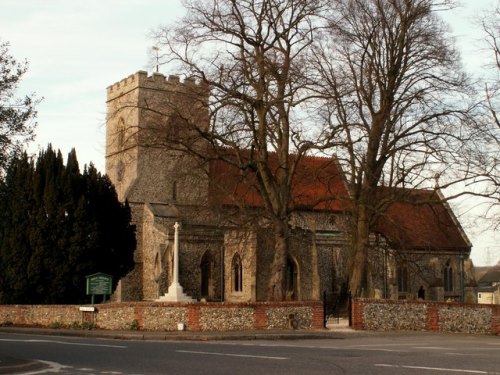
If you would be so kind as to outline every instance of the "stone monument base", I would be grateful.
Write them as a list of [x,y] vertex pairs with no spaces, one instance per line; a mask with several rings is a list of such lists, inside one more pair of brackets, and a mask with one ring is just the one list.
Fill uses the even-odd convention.
[[187,295],[183,292],[183,287],[178,283],[173,283],[168,287],[168,292],[156,300],[156,301],[167,302],[196,302],[196,300],[191,297]]

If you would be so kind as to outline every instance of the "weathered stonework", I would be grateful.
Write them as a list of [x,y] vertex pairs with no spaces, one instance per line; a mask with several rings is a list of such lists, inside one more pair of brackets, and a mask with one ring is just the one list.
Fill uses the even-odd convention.
[[465,333],[486,334],[491,332],[492,319],[492,315],[489,310],[472,306],[457,306],[452,305],[448,306],[444,306],[439,309],[439,330],[445,332],[458,332]]
[[0,324],[28,325],[33,326],[69,326],[75,322],[80,322],[82,317],[80,311],[72,306],[58,305],[49,306],[37,305],[20,305],[12,306],[4,305],[0,307]]
[[399,330],[412,330],[471,333],[476,334],[487,334],[500,335],[500,306],[494,305],[482,305],[450,302],[448,303],[424,301],[399,301],[364,299],[354,299],[352,303],[352,324],[355,329],[364,330],[380,330],[384,331]]
[[[225,267],[224,270],[226,276],[225,291],[226,300],[229,302],[248,302],[257,300],[256,290],[257,292],[257,234],[254,232],[233,230],[225,233],[224,242]],[[242,291],[237,291],[235,285],[236,281],[235,279],[236,275],[233,269],[233,262],[236,256],[239,256],[242,264]]]
[[125,305],[121,309],[101,308],[98,307],[98,312],[95,317],[95,324],[100,328],[110,330],[125,330],[130,329],[132,322],[136,320],[135,311],[134,307]]
[[223,308],[217,307],[211,308],[209,307],[201,308],[200,326],[202,331],[232,331],[237,330],[242,331],[254,329],[254,321],[253,316],[254,312],[254,308],[249,308],[234,306],[235,307]]
[[[396,330],[408,330],[423,331],[426,327],[426,306],[422,304],[401,303],[395,304],[387,304],[373,303],[366,306],[364,312],[365,327],[369,330],[389,331]],[[379,318],[383,316],[383,320]]]
[[153,306],[144,309],[143,316],[143,324],[142,328],[145,330],[158,331],[173,331],[178,330],[178,324],[187,321],[187,309],[184,307],[176,307],[172,306],[168,307],[158,306]]
[[313,316],[311,308],[307,307],[279,307],[281,308],[269,309],[266,314],[269,329],[288,329],[292,328],[297,329],[309,329],[313,328]]
[[[127,330],[136,329],[158,331],[175,331],[179,329],[179,323],[184,328],[190,331],[215,331],[285,329],[297,328],[302,329],[319,329],[323,327],[322,313],[323,309],[322,304],[317,302],[257,303],[246,303],[242,304],[228,303],[174,303],[139,302],[135,303],[110,303],[95,306],[95,312],[81,312],[78,306],[58,306],[31,306],[27,305],[19,306],[0,305],[0,325],[11,324],[22,326],[33,326],[65,328],[74,327],[85,322],[94,324],[98,329],[115,330]],[[290,314],[295,322],[293,328],[290,323]]]

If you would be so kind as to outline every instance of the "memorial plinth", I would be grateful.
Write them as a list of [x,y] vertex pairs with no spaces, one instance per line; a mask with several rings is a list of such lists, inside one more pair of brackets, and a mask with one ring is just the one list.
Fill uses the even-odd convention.
[[167,293],[160,297],[157,301],[170,302],[195,302],[196,300],[187,295],[183,292],[183,288],[180,284],[178,279],[178,275],[179,244],[179,224],[176,222],[174,225],[174,259],[173,276],[173,280],[171,284],[168,289]]

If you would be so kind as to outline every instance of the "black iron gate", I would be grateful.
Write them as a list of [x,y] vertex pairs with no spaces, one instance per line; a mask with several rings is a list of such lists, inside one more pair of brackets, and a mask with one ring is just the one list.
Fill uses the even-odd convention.
[[325,290],[323,293],[324,327],[325,327],[329,319],[333,319],[338,325],[341,317],[350,317],[350,301],[349,294],[346,289],[347,288],[342,288],[340,293],[326,292]]

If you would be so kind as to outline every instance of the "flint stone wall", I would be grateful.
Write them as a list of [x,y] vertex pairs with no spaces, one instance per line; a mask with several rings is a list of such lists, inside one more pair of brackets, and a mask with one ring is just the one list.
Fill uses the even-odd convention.
[[226,308],[210,307],[207,306],[200,309],[201,314],[200,319],[200,327],[202,331],[219,331],[250,330],[254,329],[254,309],[250,307],[239,307],[235,306]]
[[500,305],[486,305],[459,303],[452,302],[408,301],[381,300],[367,299],[354,299],[352,303],[352,324],[354,329],[363,330],[392,331],[397,330],[429,331],[500,335]]
[[313,313],[310,307],[300,307],[296,308],[290,307],[280,307],[276,308],[267,310],[267,318],[268,324],[270,329],[285,329],[290,328],[291,325],[297,325],[298,327],[311,328],[313,327]]
[[426,306],[419,304],[388,304],[375,303],[371,304],[367,304],[364,310],[365,324],[366,330],[380,330],[384,331],[401,330],[408,330],[423,331],[426,327]]
[[157,331],[174,331],[178,329],[178,324],[182,323],[187,331],[215,331],[285,329],[319,329],[323,327],[323,307],[321,302],[243,303],[186,303],[134,302],[132,303],[112,303],[96,305],[96,312],[80,312],[80,306],[70,305],[0,305],[0,325],[32,326],[49,327],[72,327],[85,322],[93,322],[98,329],[116,330],[139,329]]
[[58,324],[70,326],[74,322],[80,321],[81,317],[81,313],[78,309],[78,307],[63,305],[53,305],[49,306],[39,305],[0,305],[0,325],[11,324],[17,325],[44,326],[49,327]]
[[491,333],[492,318],[491,309],[470,307],[466,308],[459,306],[450,305],[439,308],[439,330],[447,332],[472,333],[487,334]]

